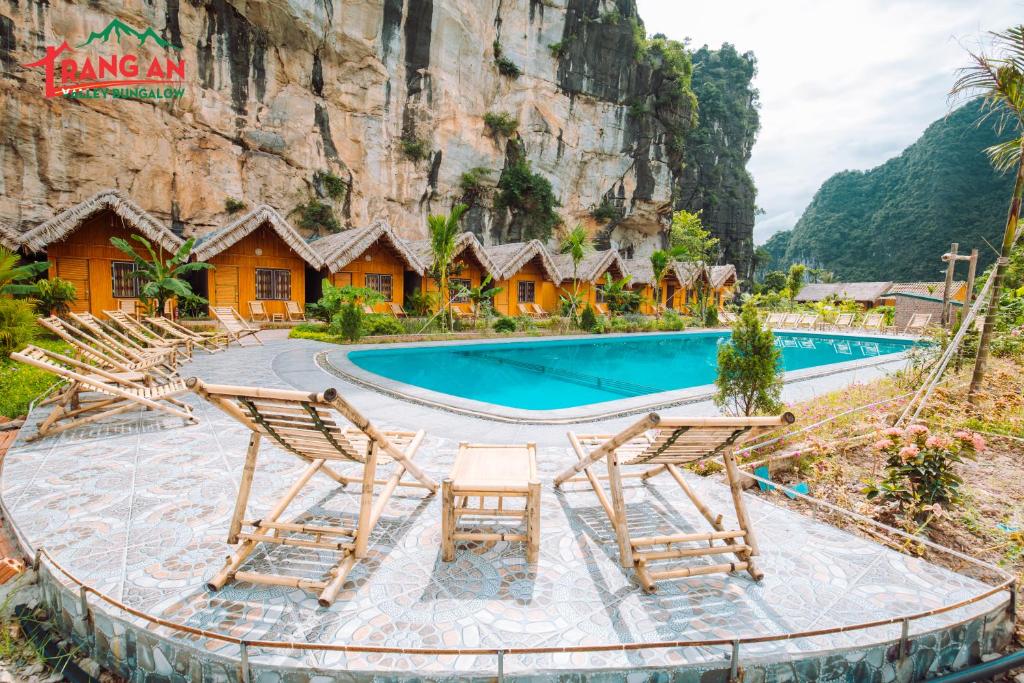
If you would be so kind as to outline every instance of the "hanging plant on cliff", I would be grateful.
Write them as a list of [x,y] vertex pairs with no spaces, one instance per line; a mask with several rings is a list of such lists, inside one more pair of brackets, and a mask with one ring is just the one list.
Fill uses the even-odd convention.
[[555,209],[558,202],[553,192],[551,184],[546,178],[532,171],[530,164],[524,157],[521,150],[514,160],[509,163],[503,171],[498,182],[499,193],[495,202],[495,208],[499,210],[507,209],[511,213],[513,227],[519,228],[522,240],[539,239],[544,242],[550,238],[555,227],[562,222]]
[[149,258],[140,255],[128,241],[115,237],[110,238],[110,243],[131,258],[135,266],[132,276],[141,281],[139,299],[146,307],[148,314],[163,315],[166,302],[176,297],[185,298],[195,295],[190,284],[181,277],[190,272],[211,269],[213,265],[203,262],[188,262],[195,239],[189,239],[170,258],[165,260],[165,253],[162,247],[158,253],[148,240],[138,235],[132,235],[132,239],[139,243],[145,250]]

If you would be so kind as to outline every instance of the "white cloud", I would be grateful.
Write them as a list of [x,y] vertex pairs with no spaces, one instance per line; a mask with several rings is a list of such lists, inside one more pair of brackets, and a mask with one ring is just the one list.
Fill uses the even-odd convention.
[[948,112],[947,93],[958,68],[965,64],[964,47],[977,47],[985,31],[1000,30],[1023,20],[1024,0],[860,0],[845,3],[804,0],[719,0],[699,5],[663,0],[637,0],[648,32],[660,32],[678,40],[690,38],[694,47],[731,42],[741,51],[753,50],[759,62],[755,84],[761,95],[761,130],[750,165],[758,190],[758,205],[765,210],[755,226],[755,240],[760,244],[776,231],[792,227],[821,183],[837,171],[876,167],[913,142],[930,123]]

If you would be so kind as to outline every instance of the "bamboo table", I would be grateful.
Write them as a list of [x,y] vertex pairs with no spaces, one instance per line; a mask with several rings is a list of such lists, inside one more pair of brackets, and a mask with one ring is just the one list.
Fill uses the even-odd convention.
[[[454,561],[456,541],[521,541],[526,543],[527,560],[535,563],[539,549],[540,527],[540,484],[537,476],[535,444],[517,445],[486,445],[461,442],[450,477],[442,481],[442,557],[444,561]],[[519,519],[524,527],[511,533],[459,528],[459,522],[463,517],[500,522]],[[524,498],[524,507],[506,507],[507,499]],[[496,500],[493,506],[487,507],[490,499]],[[476,507],[470,505],[471,499],[476,499]]]

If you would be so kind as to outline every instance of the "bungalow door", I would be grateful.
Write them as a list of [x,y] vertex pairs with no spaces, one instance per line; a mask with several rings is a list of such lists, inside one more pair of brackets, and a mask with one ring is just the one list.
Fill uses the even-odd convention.
[[56,276],[70,282],[74,285],[76,293],[76,299],[71,305],[71,311],[78,313],[90,312],[91,297],[89,279],[90,273],[89,260],[82,258],[62,258],[56,258]]
[[213,301],[216,306],[230,306],[237,311],[239,303],[239,267],[220,265],[213,272],[215,285]]

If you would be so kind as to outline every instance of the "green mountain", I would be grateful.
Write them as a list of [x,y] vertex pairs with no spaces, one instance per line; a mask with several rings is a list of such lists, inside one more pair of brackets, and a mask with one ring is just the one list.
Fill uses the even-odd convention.
[[943,264],[938,260],[952,242],[959,242],[961,254],[978,247],[982,269],[993,261],[995,255],[985,242],[998,246],[1001,240],[1014,177],[994,172],[983,150],[1011,136],[997,134],[992,120],[978,126],[980,103],[969,103],[930,125],[918,140],[898,156],[869,171],[844,171],[833,176],[823,184],[793,229],[775,234],[764,246],[773,255],[768,270],[784,269],[797,262],[833,271],[837,279],[849,281],[932,281],[942,279]]
[[88,39],[77,47],[84,47],[97,40],[108,42],[113,35],[119,44],[122,36],[126,35],[136,38],[140,45],[144,45],[147,39],[151,39],[160,46],[166,48],[180,49],[159,36],[152,27],[147,27],[145,31],[140,31],[117,19],[113,19],[102,31],[90,33]]

